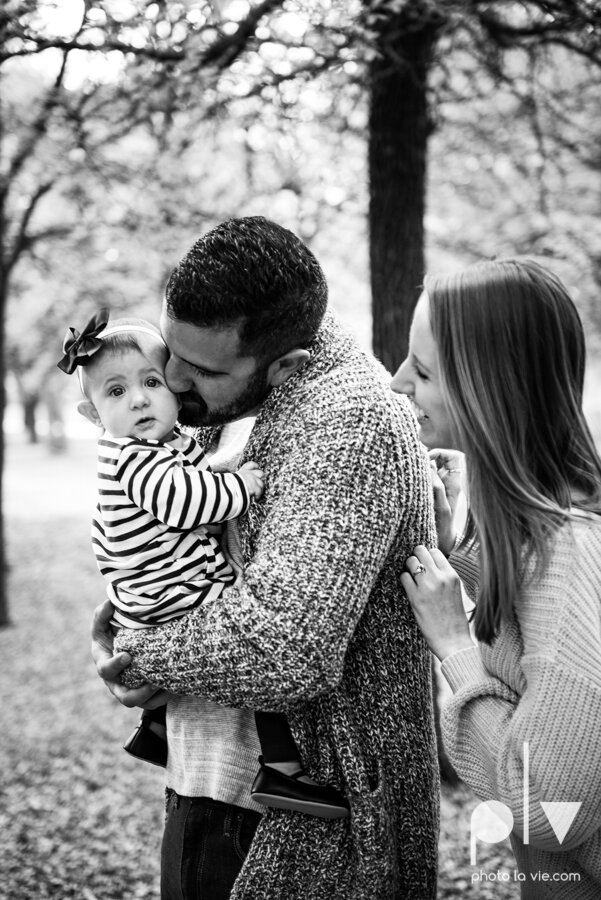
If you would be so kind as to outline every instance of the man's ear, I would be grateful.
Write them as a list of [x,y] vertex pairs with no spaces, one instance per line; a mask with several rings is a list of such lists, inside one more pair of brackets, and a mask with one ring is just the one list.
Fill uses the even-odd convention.
[[77,409],[79,413],[95,425],[103,428],[101,420],[95,406],[90,400],[86,399],[79,402],[77,406]]
[[305,349],[297,348],[291,350],[270,364],[267,374],[268,378],[268,384],[272,387],[277,387],[284,383],[287,379],[305,364],[310,358],[311,354]]

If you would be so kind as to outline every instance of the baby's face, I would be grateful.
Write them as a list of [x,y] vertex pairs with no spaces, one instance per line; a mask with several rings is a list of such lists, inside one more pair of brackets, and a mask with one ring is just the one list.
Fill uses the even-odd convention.
[[102,354],[93,367],[88,384],[87,392],[97,411],[103,426],[114,437],[135,437],[147,439],[164,440],[171,437],[178,413],[179,403],[176,395],[167,388],[163,371],[164,354],[159,351],[146,356],[134,349],[122,352]]

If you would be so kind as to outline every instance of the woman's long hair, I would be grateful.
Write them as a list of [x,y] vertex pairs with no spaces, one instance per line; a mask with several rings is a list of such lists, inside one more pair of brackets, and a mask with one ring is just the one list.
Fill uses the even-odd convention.
[[467,457],[469,513],[463,544],[477,538],[481,548],[480,596],[474,615],[476,637],[490,643],[510,614],[524,579],[528,561],[534,562],[532,577],[539,577],[547,565],[552,548],[552,536],[575,507],[591,513],[601,512],[601,462],[582,411],[585,352],[584,333],[577,309],[557,276],[531,260],[508,259],[475,264],[455,276],[426,278],[425,286],[430,302],[431,327],[438,348],[444,395],[458,442]]

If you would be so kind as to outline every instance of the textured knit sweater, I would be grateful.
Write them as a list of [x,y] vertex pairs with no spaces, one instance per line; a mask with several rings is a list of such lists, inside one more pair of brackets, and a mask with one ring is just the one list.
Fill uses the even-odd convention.
[[[482,800],[499,800],[511,810],[515,821],[511,841],[519,869],[527,876],[521,884],[523,899],[536,900],[599,900],[601,896],[601,521],[581,519],[563,526],[556,536],[551,562],[543,577],[528,583],[515,604],[515,617],[503,627],[492,646],[483,645],[458,652],[444,659],[442,668],[455,694],[443,714],[444,744],[457,771]],[[582,803],[562,841],[558,839],[541,804],[551,802]],[[465,560],[452,556],[450,560],[468,581],[474,581]],[[524,787],[525,765],[529,768],[528,789],[529,818],[524,817]]]
[[[310,348],[311,360],[270,395],[262,407],[244,454],[266,472],[265,496],[238,520],[245,563],[245,580],[176,622],[145,631],[121,633],[118,646],[133,653],[133,673],[177,693],[198,694],[229,706],[286,712],[306,769],[315,780],[339,787],[350,800],[350,818],[331,820],[271,808],[264,814],[231,896],[236,900],[425,900],[436,895],[438,808],[437,762],[432,717],[429,655],[403,591],[400,578],[406,559],[418,542],[432,545],[435,539],[427,460],[418,441],[414,419],[405,400],[390,394],[388,373],[364,353],[329,314]],[[209,428],[205,443],[215,435]]]
[[[188,696],[171,694],[167,708],[167,722],[168,754],[165,785],[184,797],[208,797],[221,802],[252,809],[263,814],[264,808],[252,800],[249,788],[257,774],[258,758],[261,753],[253,710],[220,705],[202,696]],[[218,433],[218,439],[206,454],[212,470],[216,472],[229,472],[237,468],[256,418],[256,413],[227,423]],[[238,519],[228,521],[221,543],[228,552],[228,558],[242,569],[244,564],[238,532]]]

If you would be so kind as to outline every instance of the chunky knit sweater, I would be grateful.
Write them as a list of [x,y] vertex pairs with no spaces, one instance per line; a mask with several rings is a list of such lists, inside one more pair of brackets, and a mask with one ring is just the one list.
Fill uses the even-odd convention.
[[[286,712],[306,769],[317,781],[338,786],[350,800],[350,818],[329,820],[272,808],[265,812],[231,896],[236,900],[427,900],[436,894],[438,807],[437,762],[431,712],[430,658],[399,581],[406,559],[418,542],[432,545],[435,540],[427,460],[420,447],[413,418],[405,400],[390,394],[388,373],[363,352],[328,313],[312,346],[310,362],[271,393],[262,407],[244,455],[256,461],[266,473],[265,495],[238,521],[245,563],[245,580],[176,622],[141,632],[121,632],[118,647],[133,653],[132,673],[176,693],[201,695],[225,705]],[[206,446],[214,435],[214,428],[196,434]]]
[[[458,652],[444,659],[442,669],[455,693],[443,715],[444,744],[456,769],[482,800],[497,800],[509,807],[515,820],[511,840],[519,869],[527,876],[521,884],[523,898],[530,900],[599,900],[601,896],[601,521],[582,519],[563,525],[556,537],[551,562],[543,577],[526,586],[515,604],[515,617],[501,631],[491,646],[483,645]],[[561,842],[553,829],[542,805],[549,802],[582,803]],[[469,583],[474,581],[467,560],[452,556],[450,560]],[[524,814],[524,788],[525,766],[524,742],[527,746],[529,813],[527,823]],[[530,830],[525,843],[524,826]]]

